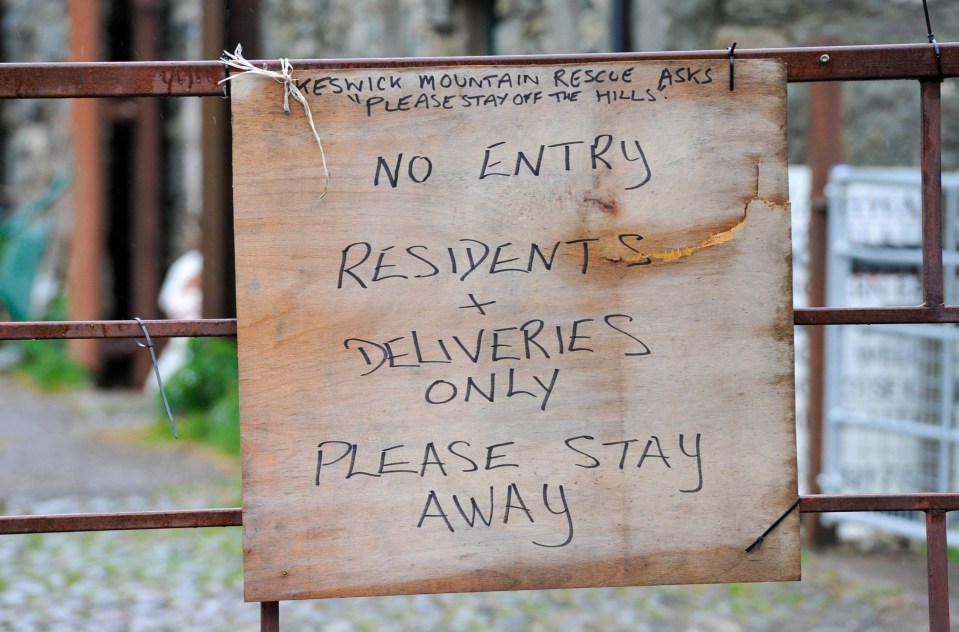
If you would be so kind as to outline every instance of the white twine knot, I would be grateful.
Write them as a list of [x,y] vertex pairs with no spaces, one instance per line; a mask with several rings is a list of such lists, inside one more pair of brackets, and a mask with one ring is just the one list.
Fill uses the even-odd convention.
[[272,71],[265,68],[256,67],[242,56],[242,46],[238,44],[234,53],[230,53],[224,50],[221,60],[226,65],[241,71],[240,73],[231,75],[217,82],[223,83],[245,74],[253,74],[267,77],[284,85],[284,100],[283,109],[286,114],[290,114],[289,98],[291,96],[302,105],[309,122],[311,129],[320,151],[324,175],[324,189],[319,199],[322,200],[327,194],[330,181],[330,175],[321,138],[316,128],[310,108],[306,99],[295,83],[292,76],[292,65],[287,58],[280,58],[280,72]]

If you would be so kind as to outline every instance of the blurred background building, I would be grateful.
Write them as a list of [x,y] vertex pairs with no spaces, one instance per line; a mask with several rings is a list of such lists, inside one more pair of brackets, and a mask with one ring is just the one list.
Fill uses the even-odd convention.
[[[222,50],[242,42],[247,58],[322,58],[559,53],[698,49],[802,46],[825,42],[839,44],[922,43],[927,35],[919,0],[301,0],[6,0],[0,4],[0,58],[7,62],[107,61],[216,59]],[[2,103],[0,203],[5,217],[28,205],[33,215],[19,218],[20,232],[30,228],[17,265],[37,268],[29,288],[2,279],[4,302],[14,318],[44,318],[55,305],[71,320],[157,318],[160,283],[173,261],[191,248],[203,248],[203,315],[224,318],[233,314],[229,167],[229,111],[226,99],[153,99],[19,100]],[[891,166],[918,164],[918,105],[915,87],[908,82],[872,82],[848,88],[843,96],[843,159],[850,164]],[[140,356],[121,343],[88,340],[72,343],[72,353],[106,384],[139,382],[148,369]],[[790,85],[790,163],[805,164],[808,86]],[[933,0],[934,29],[942,42],[958,39],[959,13]],[[959,127],[946,125],[944,168],[959,168]],[[959,97],[951,80],[944,85],[943,118],[954,121],[959,113]]]
[[[0,104],[0,309],[8,318],[89,320],[234,315],[229,100],[212,97],[173,99],[7,100]],[[921,0],[111,0],[1,0],[0,5],[0,61],[9,62],[212,60],[241,43],[248,59],[488,55],[676,50],[774,47],[926,43],[927,35]],[[827,476],[810,478],[809,492],[822,483],[828,491],[927,491],[959,483],[959,441],[954,377],[959,374],[955,337],[921,330],[906,342],[857,333],[831,343],[836,370],[829,374],[825,431],[833,443],[808,467]],[[790,85],[788,126],[793,185],[797,305],[806,305],[806,230],[810,209],[822,208],[827,195],[823,168],[841,162],[860,167],[906,167],[919,165],[919,101],[916,83],[891,81],[829,86]],[[829,304],[910,304],[916,302],[915,261],[903,251],[915,252],[913,193],[876,193],[876,175],[865,174],[866,189],[857,188],[856,173],[846,171],[829,195],[847,223],[833,227],[848,243],[899,250],[899,255],[878,259],[832,246]],[[149,370],[149,357],[125,340],[71,340],[70,355],[95,374],[99,386],[142,384]],[[959,170],[959,93],[954,79],[942,86],[944,171]],[[959,41],[959,13],[951,0],[929,0],[933,29],[941,42]],[[800,431],[804,430],[807,387],[804,334],[800,333],[798,352]],[[160,306],[161,285],[178,260],[177,278],[182,290]],[[868,237],[877,222],[903,238]],[[886,460],[868,463],[857,451],[868,450]],[[882,393],[861,391],[865,375]],[[954,289],[956,267],[947,265]],[[176,297],[188,292],[186,308]],[[877,422],[886,434],[876,439]],[[910,175],[892,178],[909,184]]]

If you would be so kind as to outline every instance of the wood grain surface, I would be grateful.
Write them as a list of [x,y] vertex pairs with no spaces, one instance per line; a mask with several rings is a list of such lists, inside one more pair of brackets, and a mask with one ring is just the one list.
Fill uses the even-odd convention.
[[798,511],[788,517],[752,552],[745,551],[797,498],[794,408],[790,225],[787,195],[785,70],[779,61],[737,61],[735,91],[729,92],[727,64],[702,60],[515,67],[433,67],[293,73],[313,112],[331,174],[326,196],[320,152],[300,105],[283,114],[283,84],[249,75],[233,81],[234,192],[242,430],[245,591],[248,600],[618,585],[782,580],[799,578]]

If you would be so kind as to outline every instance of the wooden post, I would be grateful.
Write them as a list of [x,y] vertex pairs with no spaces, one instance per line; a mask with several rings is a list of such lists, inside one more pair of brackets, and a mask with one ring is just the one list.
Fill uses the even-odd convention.
[[[102,292],[101,279],[104,242],[104,185],[102,173],[103,155],[101,140],[102,119],[101,101],[93,99],[77,99],[73,103],[74,191],[74,226],[67,266],[68,319],[73,320],[93,320],[101,318]],[[81,62],[102,60],[102,8],[99,0],[70,0],[68,7],[70,31],[71,60]],[[99,370],[101,363],[101,341],[97,340],[69,340],[68,347],[73,358],[92,371]]]

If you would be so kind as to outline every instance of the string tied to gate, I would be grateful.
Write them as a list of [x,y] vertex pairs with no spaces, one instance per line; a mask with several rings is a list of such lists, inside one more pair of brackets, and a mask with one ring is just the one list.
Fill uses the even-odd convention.
[[800,500],[798,497],[793,504],[748,547],[744,550],[747,552],[751,552],[760,548],[764,542],[765,538],[788,516],[799,507]]
[[923,0],[923,7],[925,20],[927,28],[927,36],[930,43],[933,47],[936,61],[939,81],[940,83],[944,81],[944,73],[942,64],[941,51],[940,46],[933,33],[929,12],[927,4],[927,0]]
[[154,348],[154,344],[144,321],[138,317],[133,318],[142,329],[146,343],[142,342],[138,339],[133,339],[139,347],[148,349],[150,354],[153,368],[161,396],[175,440],[178,439],[178,435],[173,416],[168,402],[160,373]]
[[224,50],[221,60],[225,65],[241,71],[237,74],[232,74],[222,79],[219,83],[229,82],[237,77],[248,74],[263,76],[283,84],[283,109],[286,114],[290,115],[290,96],[301,104],[320,152],[324,177],[324,187],[319,199],[323,200],[328,191],[330,182],[330,174],[321,137],[317,130],[313,116],[307,100],[295,83],[292,74],[292,65],[288,58],[280,58],[280,72],[256,66],[242,56],[242,46],[238,44],[233,54]]
[[735,53],[735,49],[738,42],[734,42],[731,46],[727,48],[729,65],[729,90],[730,92],[734,91],[734,75]]

